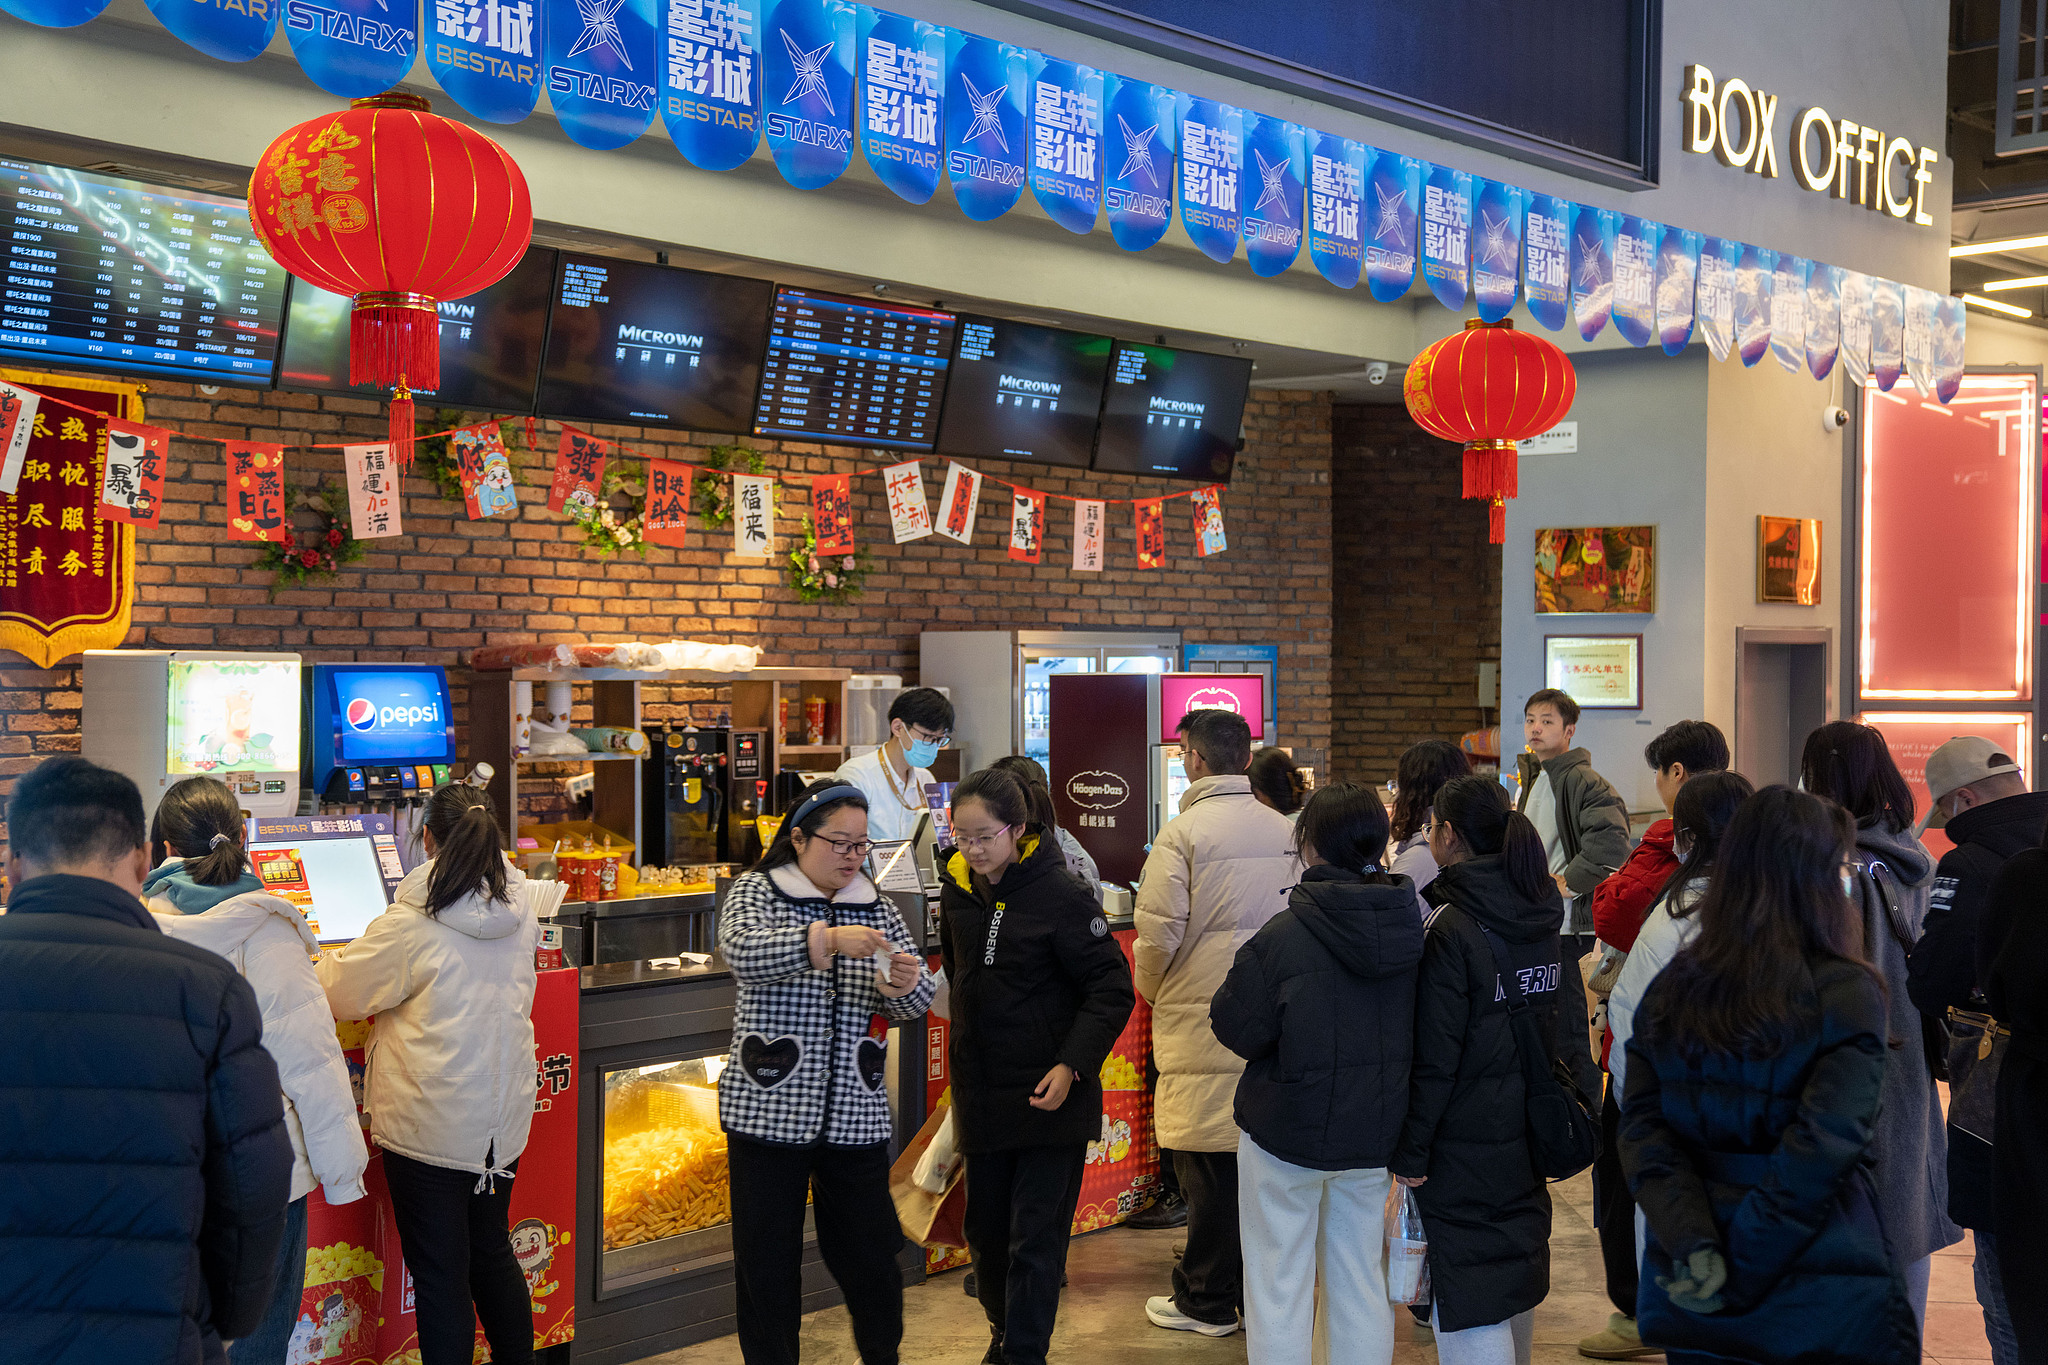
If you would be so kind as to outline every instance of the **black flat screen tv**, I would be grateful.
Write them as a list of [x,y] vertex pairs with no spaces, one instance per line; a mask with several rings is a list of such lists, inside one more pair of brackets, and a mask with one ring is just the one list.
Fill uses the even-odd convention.
[[1119,341],[1112,357],[1092,468],[1097,471],[1187,479],[1207,483],[1229,482],[1239,441],[1251,369],[1250,360]]
[[1113,343],[1108,336],[962,314],[937,445],[938,453],[966,458],[1011,459],[1084,469],[1089,467]]

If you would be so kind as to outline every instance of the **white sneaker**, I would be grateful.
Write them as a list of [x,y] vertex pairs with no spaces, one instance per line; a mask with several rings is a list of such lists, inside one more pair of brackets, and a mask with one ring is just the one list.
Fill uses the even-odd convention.
[[1235,1334],[1239,1328],[1235,1321],[1228,1324],[1213,1324],[1194,1319],[1180,1312],[1171,1296],[1153,1296],[1147,1300],[1145,1309],[1148,1320],[1155,1326],[1171,1330],[1195,1332],[1206,1336],[1220,1338]]

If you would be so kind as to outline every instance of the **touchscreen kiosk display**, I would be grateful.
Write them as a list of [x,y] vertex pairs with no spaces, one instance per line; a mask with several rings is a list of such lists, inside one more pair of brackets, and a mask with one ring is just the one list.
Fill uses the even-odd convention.
[[371,836],[352,838],[309,839],[304,841],[253,843],[248,847],[251,863],[265,888],[299,907],[321,942],[342,942],[360,937],[373,919],[387,908],[385,881],[376,846]]

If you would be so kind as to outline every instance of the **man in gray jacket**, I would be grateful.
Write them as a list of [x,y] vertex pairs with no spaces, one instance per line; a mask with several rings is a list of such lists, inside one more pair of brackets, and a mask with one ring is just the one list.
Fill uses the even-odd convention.
[[1298,878],[1291,821],[1255,799],[1245,774],[1251,755],[1250,726],[1241,716],[1217,709],[1187,713],[1177,728],[1190,784],[1173,819],[1158,832],[1146,863],[1136,899],[1135,984],[1152,1006],[1153,1045],[1159,1076],[1155,1101],[1155,1125],[1161,1149],[1170,1150],[1188,1211],[1186,1249],[1173,1275],[1174,1294],[1149,1298],[1146,1316],[1156,1326],[1222,1337],[1237,1331],[1242,1276],[1233,1099],[1244,1062],[1216,1039],[1209,1022],[1211,1003],[1244,943],[1286,905],[1288,891]]
[[1552,873],[1565,903],[1565,961],[1575,961],[1592,949],[1591,892],[1626,861],[1632,849],[1626,804],[1614,787],[1591,767],[1589,751],[1571,747],[1581,708],[1562,690],[1547,688],[1532,694],[1525,707],[1526,751],[1518,756],[1520,787],[1518,809],[1529,818],[1544,841]]

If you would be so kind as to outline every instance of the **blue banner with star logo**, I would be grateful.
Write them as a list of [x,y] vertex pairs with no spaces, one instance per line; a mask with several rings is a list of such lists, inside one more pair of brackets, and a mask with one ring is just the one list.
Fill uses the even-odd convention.
[[780,174],[795,187],[808,190],[828,185],[844,173],[851,161],[855,11],[845,0],[764,0],[762,37],[764,134]]
[[[226,3],[189,3],[185,0],[148,0],[150,10],[164,27],[188,45],[219,60],[237,62],[252,60],[266,49],[276,33],[282,14],[282,4],[258,0],[253,4],[243,0],[230,0]],[[105,0],[90,5],[87,19],[98,13]],[[529,84],[534,64],[528,56]]]
[[759,0],[664,0],[664,68],[660,114],[673,142],[688,162],[705,170],[730,170],[751,158],[760,141],[762,126],[762,28]]
[[1965,346],[1967,318],[1965,301],[1959,295],[1938,299],[1935,315],[1936,332],[1935,349],[1936,360],[1935,395],[1939,403],[1948,404],[1957,396],[1966,368]]
[[1769,349],[1776,260],[1775,252],[1744,244],[1736,266],[1734,311],[1735,345],[1745,368],[1754,366]]
[[1580,205],[1573,216],[1569,246],[1571,261],[1571,303],[1575,323],[1582,340],[1589,342],[1595,339],[1608,323],[1612,315],[1614,258],[1619,216],[1615,211]]
[[1554,331],[1562,329],[1568,317],[1570,272],[1569,241],[1571,203],[1557,196],[1533,192],[1529,197],[1523,239],[1523,294],[1530,315],[1545,328]]
[[1124,251],[1142,251],[1157,243],[1170,225],[1173,210],[1178,138],[1178,123],[1173,90],[1111,73],[1104,73],[1104,205],[1113,239]]
[[1029,178],[1034,197],[1052,220],[1077,235],[1091,232],[1099,215],[1102,195],[1103,75],[1094,69],[1032,51],[1028,57],[1031,162]]
[[1528,193],[1524,188],[1484,179],[1477,181],[1472,228],[1472,289],[1480,318],[1487,323],[1496,323],[1512,311],[1518,294],[1522,230]]
[[1249,266],[1255,274],[1266,278],[1286,270],[1299,255],[1302,237],[1302,219],[1305,172],[1305,132],[1300,125],[1248,111],[1242,116],[1246,146],[1246,199],[1241,218],[1241,230]]
[[0,0],[0,9],[26,22],[49,28],[75,27],[90,22],[106,8],[110,0]]
[[1737,263],[1742,249],[1739,242],[1717,237],[1707,237],[1701,247],[1695,290],[1696,327],[1715,361],[1724,361],[1731,350],[1734,333],[1734,295]]
[[1455,311],[1464,309],[1469,284],[1472,175],[1454,168],[1432,164],[1425,173],[1421,219],[1421,258],[1424,281],[1441,303]]
[[1217,262],[1228,262],[1234,257],[1241,230],[1243,162],[1243,118],[1240,109],[1209,99],[1177,94],[1177,111],[1180,127],[1180,210],[1183,226],[1198,249]]
[[1021,197],[1025,182],[1025,89],[1027,82],[1024,49],[955,29],[946,30],[947,72],[943,111],[948,177],[962,212],[973,221],[989,221],[1007,212]]
[[1808,259],[1788,254],[1781,254],[1776,262],[1771,312],[1772,316],[1770,351],[1784,369],[1796,373],[1804,368],[1806,343],[1806,296],[1811,264]]
[[283,0],[283,26],[297,61],[315,85],[344,98],[358,98],[381,93],[402,81],[411,70],[418,54],[418,0]]
[[1355,288],[1364,264],[1360,210],[1365,190],[1365,146],[1353,139],[1312,130],[1305,133],[1309,172],[1306,221],[1311,261],[1326,280],[1343,289]]
[[1840,272],[1838,267],[1816,262],[1809,273],[1806,295],[1806,366],[1813,379],[1826,379],[1836,364],[1841,341]]
[[1667,355],[1677,355],[1690,343],[1694,331],[1697,282],[1704,238],[1700,233],[1673,227],[1665,230],[1656,258],[1655,283],[1655,313],[1657,333],[1661,347]]
[[546,85],[551,103],[566,134],[578,144],[598,151],[627,145],[643,134],[653,122],[659,47],[654,0],[543,0]]
[[1425,165],[1417,159],[1388,151],[1366,148],[1368,193],[1362,204],[1368,219],[1365,228],[1365,273],[1370,294],[1377,301],[1390,302],[1404,296],[1413,285],[1419,257],[1422,186]]
[[1874,278],[1870,282],[1870,372],[1881,391],[1890,392],[1903,372],[1904,289],[1898,282]]
[[[539,93],[542,50],[537,0],[429,0],[424,16],[431,26],[424,39],[429,66],[436,80],[465,111],[484,121],[506,124],[521,122],[534,111]],[[163,0],[169,6],[181,0]]]
[[1623,215],[1615,236],[1613,262],[1613,323],[1616,330],[1630,346],[1646,346],[1656,332],[1654,289],[1656,258],[1664,233],[1664,224],[1632,215]]
[[906,201],[922,205],[930,200],[939,184],[942,157],[940,103],[944,74],[945,30],[930,23],[864,5],[859,8],[857,25],[860,143],[863,156],[883,184]]

